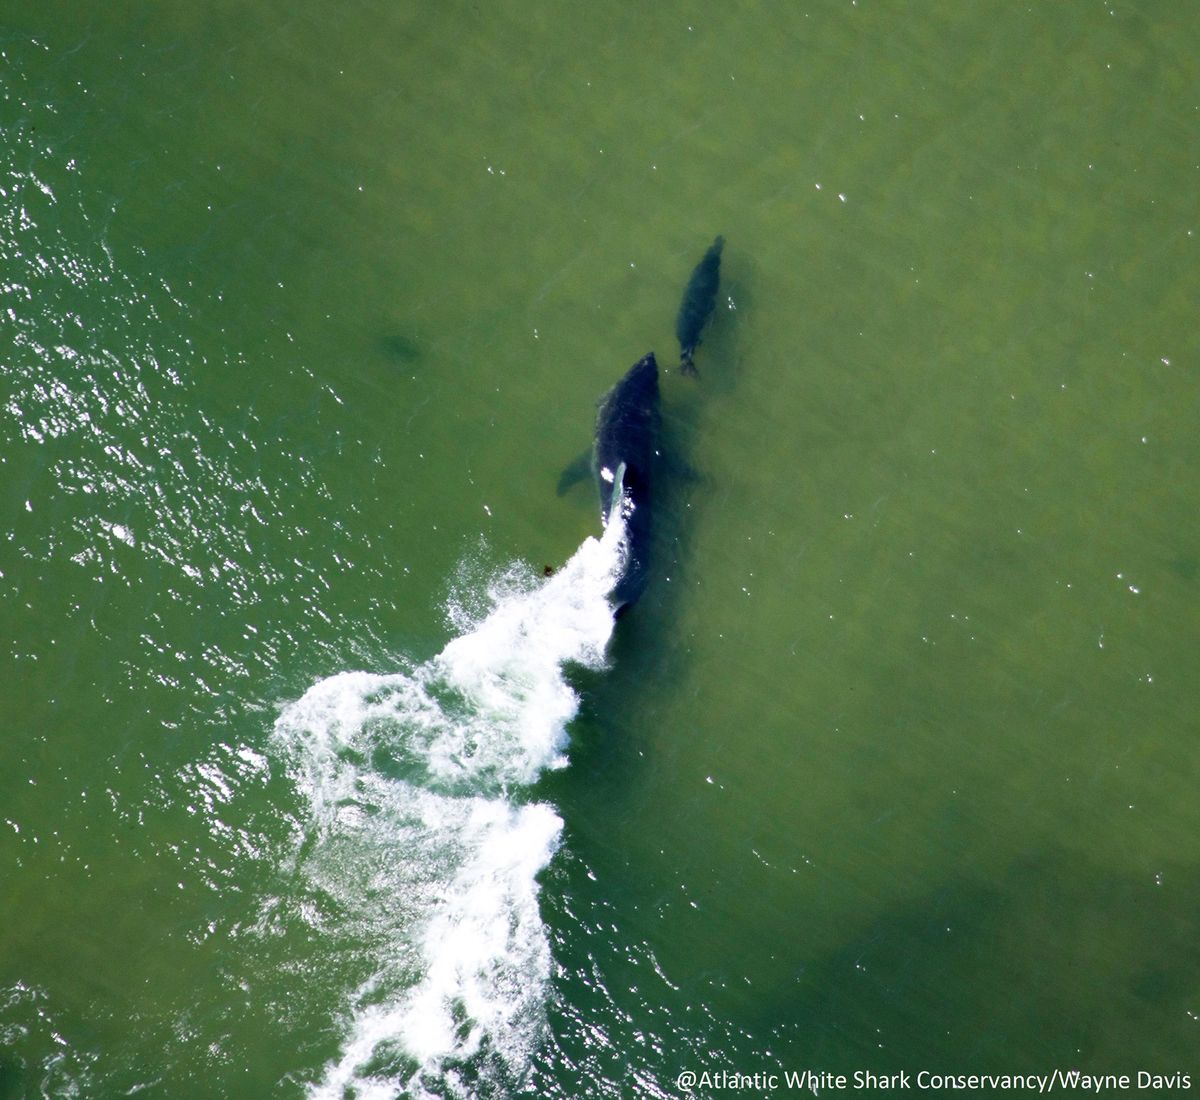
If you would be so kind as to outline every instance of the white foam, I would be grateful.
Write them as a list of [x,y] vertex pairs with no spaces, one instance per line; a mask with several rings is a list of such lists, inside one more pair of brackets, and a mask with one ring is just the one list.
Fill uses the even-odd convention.
[[543,1034],[551,958],[538,907],[537,874],[550,862],[563,824],[551,805],[520,803],[519,792],[545,769],[565,764],[566,730],[579,701],[561,673],[565,662],[599,665],[614,624],[608,596],[624,565],[623,524],[611,522],[600,540],[589,538],[557,574],[544,581],[515,584],[511,570],[489,582],[488,612],[472,622],[459,605],[451,611],[463,632],[427,663],[389,675],[347,672],[322,680],[280,712],[275,736],[288,750],[294,779],[311,814],[297,856],[310,879],[341,902],[348,924],[333,931],[369,943],[375,974],[348,996],[344,1046],[310,1094],[321,1098],[426,1096],[424,1081],[435,1084],[438,1095],[463,1093],[461,1073],[487,1073],[486,1061],[498,1062],[505,1076],[520,1081]]

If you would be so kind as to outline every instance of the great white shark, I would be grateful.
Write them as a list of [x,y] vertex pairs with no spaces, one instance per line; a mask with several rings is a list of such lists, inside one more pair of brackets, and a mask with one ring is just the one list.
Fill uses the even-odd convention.
[[660,395],[658,365],[652,352],[641,358],[601,400],[597,414],[592,463],[600,498],[602,523],[607,526],[615,514],[624,516],[626,561],[623,575],[611,594],[618,617],[638,599],[646,587],[649,571],[652,518],[652,472],[656,462],[660,421]]
[[[589,467],[597,482],[602,521],[606,529],[615,514],[624,518],[625,563],[622,575],[611,594],[618,617],[641,597],[649,578],[653,504],[652,493],[653,471],[659,462],[660,400],[658,364],[652,351],[639,359],[600,401],[591,456],[583,455],[564,470],[557,489],[560,495],[587,475]],[[703,332],[714,310],[719,284],[724,237],[718,235],[692,272],[683,295],[676,321],[676,334],[681,346],[680,373],[696,375],[693,358]]]

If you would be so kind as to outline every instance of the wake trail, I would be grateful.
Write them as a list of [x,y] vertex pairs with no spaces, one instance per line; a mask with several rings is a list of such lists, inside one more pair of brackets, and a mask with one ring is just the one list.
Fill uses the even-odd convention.
[[563,822],[552,805],[522,800],[522,794],[545,770],[565,766],[566,730],[580,702],[562,672],[567,663],[601,668],[614,623],[610,594],[622,576],[627,554],[624,519],[616,519],[598,539],[588,537],[560,572],[543,581],[510,569],[488,583],[485,615],[473,618],[459,602],[449,609],[458,634],[435,658],[391,674],[346,672],[322,680],[281,711],[273,731],[305,809],[304,834],[295,854],[303,875],[338,903],[339,924],[333,931],[367,945],[371,976],[346,995],[342,1048],[308,1092],[316,1100],[471,1095],[483,1081],[506,1090],[521,1085],[543,1033],[552,958],[538,908],[538,874],[548,865],[559,843]]

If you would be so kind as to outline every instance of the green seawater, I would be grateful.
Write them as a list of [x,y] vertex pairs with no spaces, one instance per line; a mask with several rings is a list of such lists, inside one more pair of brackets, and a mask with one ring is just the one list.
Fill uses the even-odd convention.
[[[1189,5],[1089,0],[1068,4],[696,3],[78,3],[7,0],[0,26],[0,1097],[301,1097],[343,1056],[356,996],[385,965],[424,966],[392,955],[424,918],[375,877],[414,858],[408,846],[322,849],[340,890],[308,874],[318,840],[273,730],[284,707],[338,672],[410,670],[441,652],[508,563],[561,566],[600,525],[590,485],[556,496],[558,473],[590,442],[596,400],[648,349],[673,368],[675,310],[691,269],[718,232],[726,237],[720,298],[692,380],[663,370],[664,447],[676,458],[660,497],[655,572],[645,597],[616,627],[605,669],[569,669],[579,702],[564,766],[504,795],[553,807],[563,830],[537,896],[551,966],[531,1047],[495,1067],[486,1056],[421,1080],[431,1095],[676,1098],[680,1072],[1178,1073],[1200,1082],[1200,432],[1200,206],[1200,21]],[[387,1045],[373,1054],[380,1079],[402,1078],[409,1054]]]

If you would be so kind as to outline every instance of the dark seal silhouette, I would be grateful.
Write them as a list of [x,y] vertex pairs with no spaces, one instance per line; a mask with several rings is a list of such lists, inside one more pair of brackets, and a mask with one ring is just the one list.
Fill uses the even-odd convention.
[[701,335],[714,310],[719,284],[721,255],[724,243],[724,236],[718,236],[693,271],[686,287],[676,320],[676,333],[681,349],[680,372],[696,376],[698,372],[693,361],[694,355],[701,341]]

